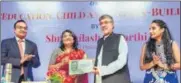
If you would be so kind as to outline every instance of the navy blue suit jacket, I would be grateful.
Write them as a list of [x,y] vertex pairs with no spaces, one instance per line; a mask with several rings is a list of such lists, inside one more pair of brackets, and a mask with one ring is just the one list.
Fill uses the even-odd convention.
[[[14,38],[10,38],[8,39],[2,40],[1,45],[1,65],[3,65],[3,66],[7,63],[11,63],[13,65],[12,72],[12,82],[18,83],[18,82],[20,75],[20,67],[21,69],[20,64],[21,56],[19,51],[18,44],[15,37]],[[29,61],[27,61],[23,64],[24,66],[24,73],[25,79],[30,78],[28,79],[33,80],[33,78],[32,67],[36,68],[40,66],[40,62],[37,48],[36,44],[29,40],[25,39],[25,54],[31,54],[36,56],[34,57]],[[4,66],[3,68],[3,73],[4,71]]]

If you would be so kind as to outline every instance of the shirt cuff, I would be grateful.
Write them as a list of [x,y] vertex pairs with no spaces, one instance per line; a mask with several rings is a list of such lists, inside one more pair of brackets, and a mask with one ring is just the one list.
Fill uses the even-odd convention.
[[98,67],[99,74],[100,76],[104,76],[106,72],[106,66],[100,66],[102,67]]

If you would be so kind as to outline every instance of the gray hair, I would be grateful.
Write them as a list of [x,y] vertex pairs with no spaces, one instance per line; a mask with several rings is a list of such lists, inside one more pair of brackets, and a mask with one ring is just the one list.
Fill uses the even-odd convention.
[[114,23],[113,17],[107,14],[103,14],[105,15],[100,16],[99,21],[101,21],[103,19],[107,18],[112,19],[110,20]]

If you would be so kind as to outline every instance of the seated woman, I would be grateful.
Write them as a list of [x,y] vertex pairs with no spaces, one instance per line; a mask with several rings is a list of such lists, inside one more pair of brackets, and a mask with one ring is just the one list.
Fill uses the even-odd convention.
[[61,40],[60,44],[61,42],[60,48],[56,49],[52,54],[49,65],[47,74],[48,76],[49,77],[55,74],[58,74],[61,78],[61,83],[88,83],[88,76],[87,74],[81,75],[69,75],[69,60],[76,60],[85,59],[86,57],[86,56],[85,52],[77,47],[78,45],[77,39],[75,35],[72,31],[68,30],[64,30],[62,34]]

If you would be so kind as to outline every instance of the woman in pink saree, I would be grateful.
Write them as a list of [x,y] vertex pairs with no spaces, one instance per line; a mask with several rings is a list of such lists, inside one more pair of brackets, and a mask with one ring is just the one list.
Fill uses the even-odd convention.
[[62,33],[61,42],[60,48],[56,49],[52,54],[48,68],[47,76],[50,77],[55,74],[58,74],[61,78],[61,83],[88,83],[88,76],[87,74],[79,75],[69,75],[69,60],[76,60],[85,59],[86,57],[86,55],[84,51],[80,49],[77,48],[78,44],[77,39],[75,35],[72,31],[68,30],[66,30]]

